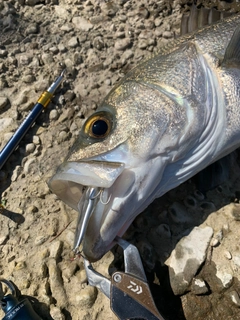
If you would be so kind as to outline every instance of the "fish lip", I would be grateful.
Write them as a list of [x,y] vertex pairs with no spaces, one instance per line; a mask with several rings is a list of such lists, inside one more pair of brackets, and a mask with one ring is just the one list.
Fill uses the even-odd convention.
[[[134,170],[125,169],[110,188],[105,190],[107,199],[111,195],[110,202],[104,205],[99,201],[90,219],[83,241],[83,254],[92,262],[98,260],[112,248],[115,244],[114,240],[116,236],[121,237],[129,227],[135,217],[135,211],[134,209],[137,202],[137,191],[135,187],[136,177]],[[128,203],[127,209],[126,207],[126,203]]]
[[[75,233],[74,246],[73,250],[75,253],[79,252],[79,246],[83,241],[83,252],[87,259],[92,262],[99,260],[103,255],[113,247],[115,243],[114,240],[117,235],[120,236],[125,232],[121,232],[122,228],[116,232],[110,233],[111,237],[112,237],[110,241],[104,241],[101,236],[101,228],[105,225],[106,221],[111,213],[112,206],[108,207],[108,203],[111,197],[111,188],[107,189],[103,189],[95,188],[88,187],[85,191],[79,203],[79,213],[76,231]],[[105,202],[101,199],[102,195],[105,191],[110,195],[109,199]],[[91,207],[92,205],[91,213],[85,209],[89,206],[89,202]],[[90,193],[94,193],[95,195],[92,199],[88,197]],[[97,224],[96,221],[99,217],[101,221]],[[115,187],[113,183],[113,190]],[[94,229],[94,232],[91,231]]]
[[[89,159],[84,159],[84,161],[68,162],[63,163],[57,170],[56,174],[51,178],[48,184],[50,189],[54,193],[64,202],[80,213],[79,214],[75,236],[74,245],[74,251],[76,252],[80,244],[79,239],[83,240],[83,247],[85,242],[84,235],[88,228],[91,216],[95,214],[94,208],[87,219],[84,219],[85,212],[79,212],[79,203],[90,200],[83,189],[98,189],[103,195],[95,199],[95,205],[98,209],[98,215],[102,221],[98,227],[94,222],[95,234],[89,239],[92,246],[98,242],[97,237],[99,237],[99,242],[102,243],[101,237],[98,233],[102,223],[104,222],[109,210],[106,199],[104,198],[104,191],[112,193],[113,189],[117,188],[114,184],[119,176],[121,175],[125,168],[125,164],[121,162],[113,162]],[[94,258],[94,254],[91,254],[91,250],[88,252],[84,252],[85,255],[90,257],[91,261],[100,259],[98,257]],[[106,246],[111,248],[115,243]],[[86,206],[82,205],[83,211],[85,210]],[[84,170],[86,170],[85,174],[86,178],[83,176]],[[83,229],[81,225],[84,220],[84,224]],[[106,245],[103,249],[105,254]],[[104,175],[102,174],[104,170]]]
[[117,236],[122,237],[122,236],[126,231],[132,222],[134,220],[132,219],[122,226],[118,233],[114,235],[113,239],[109,242],[105,242],[102,238],[100,234],[98,236],[95,240],[94,242],[91,242],[84,238],[82,250],[85,257],[91,262],[95,262],[99,260],[110,250],[114,247],[116,243],[115,239]]
[[95,160],[91,160],[85,159],[84,161],[66,162],[59,166],[56,173],[51,178],[48,183],[50,190],[54,193],[64,202],[77,211],[78,211],[78,204],[80,200],[83,193],[83,189],[87,186],[103,188],[103,189],[108,188],[112,185],[125,168],[125,164],[121,162],[111,162]]
[[[84,257],[86,257],[88,261],[92,262],[92,263],[97,261],[101,259],[108,251],[112,249],[115,244],[116,244],[114,240],[109,244],[105,245],[101,238],[100,234],[97,239],[96,237],[94,244],[93,242],[92,246],[92,250],[88,248],[86,241],[83,241],[83,246],[82,250],[84,255]],[[115,235],[118,236],[120,235]]]

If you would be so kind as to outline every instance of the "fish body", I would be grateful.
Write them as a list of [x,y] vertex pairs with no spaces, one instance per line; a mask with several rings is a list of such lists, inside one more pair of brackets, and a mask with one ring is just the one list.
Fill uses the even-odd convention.
[[240,27],[240,15],[236,15],[220,22],[179,38],[160,50],[158,54],[143,62],[129,72],[110,92],[96,111],[86,121],[68,157],[49,182],[50,189],[73,208],[80,212],[77,233],[83,241],[83,253],[92,261],[100,259],[114,244],[114,237],[122,236],[137,215],[143,211],[153,200],[182,183],[212,163],[221,158],[240,146]]

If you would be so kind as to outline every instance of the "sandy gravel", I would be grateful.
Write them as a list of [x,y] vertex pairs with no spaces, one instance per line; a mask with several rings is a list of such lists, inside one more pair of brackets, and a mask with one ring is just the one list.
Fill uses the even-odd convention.
[[[144,58],[156,52],[162,46],[178,35],[182,13],[188,11],[192,1],[177,0],[167,1],[134,1],[119,0],[106,2],[102,0],[0,0],[0,148],[2,148],[29,112],[41,94],[65,67],[66,75],[51,104],[40,116],[0,172],[0,202],[2,206],[0,218],[0,276],[13,281],[24,296],[32,297],[34,308],[43,319],[89,320],[116,319],[110,308],[109,300],[95,288],[88,285],[82,259],[73,257],[72,249],[77,213],[66,206],[50,192],[46,183],[73,143],[86,117],[93,111],[115,83],[129,70]],[[156,201],[138,217],[125,235],[126,239],[137,246],[141,254],[156,305],[167,319],[212,320],[240,319],[240,272],[239,228],[240,212],[240,172],[237,157],[231,164],[230,178],[215,189],[204,194],[198,191],[193,181],[189,181]],[[123,269],[121,249],[115,248],[93,266],[106,277],[114,271]],[[182,248],[192,252],[176,264],[182,267],[182,274],[189,274],[187,285],[182,286],[183,279],[179,275],[175,278],[173,270],[169,267]],[[234,1],[197,1],[206,8],[213,4],[220,10],[239,11],[239,4]],[[198,261],[193,268],[190,262],[192,258]]]

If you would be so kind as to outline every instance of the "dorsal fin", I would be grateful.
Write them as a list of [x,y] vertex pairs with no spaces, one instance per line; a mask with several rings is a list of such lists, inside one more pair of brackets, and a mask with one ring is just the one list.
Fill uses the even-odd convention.
[[239,69],[240,65],[240,26],[238,26],[235,31],[226,49],[225,56],[224,55],[223,65],[226,66],[230,67],[237,66]]
[[214,8],[209,9],[204,7],[198,8],[194,3],[191,7],[190,12],[183,14],[181,22],[180,35],[184,35],[188,33],[190,33],[204,26],[209,25],[229,16],[234,14],[234,13],[226,11],[219,11]]

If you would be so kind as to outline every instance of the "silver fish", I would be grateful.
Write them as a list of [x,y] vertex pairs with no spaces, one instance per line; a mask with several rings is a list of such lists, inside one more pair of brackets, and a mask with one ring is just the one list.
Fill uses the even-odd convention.
[[83,126],[68,158],[59,168],[49,183],[50,188],[60,199],[79,212],[79,217],[75,242],[75,250],[83,240],[83,252],[90,261],[99,260],[114,244],[114,240],[117,235],[121,237],[135,218],[140,213],[156,198],[182,183],[210,164],[226,155],[240,146],[240,55],[240,15],[235,15],[215,24],[204,28],[175,40],[170,44],[160,50],[158,54],[141,63],[127,74],[109,93],[95,113],[88,118]]

